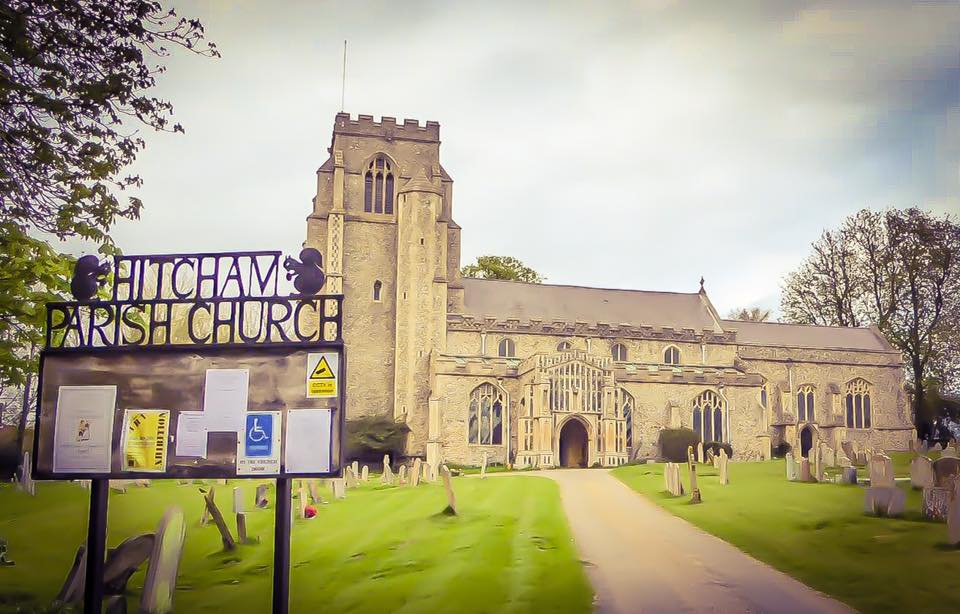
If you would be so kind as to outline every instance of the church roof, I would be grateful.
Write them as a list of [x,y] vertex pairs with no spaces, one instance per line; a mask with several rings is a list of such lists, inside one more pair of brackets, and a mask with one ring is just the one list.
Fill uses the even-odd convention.
[[428,179],[424,168],[421,167],[418,173],[399,190],[399,193],[416,192],[425,192],[429,193],[442,194],[440,188]]
[[863,350],[884,352],[895,351],[876,328],[837,327],[729,320],[723,320],[722,325],[725,330],[737,330],[737,343],[748,345],[806,347],[806,348]]
[[576,286],[526,283],[513,281],[463,278],[465,314],[480,318],[490,316],[505,319],[556,321],[619,324],[638,326],[685,328],[721,332],[719,322],[712,314],[712,308],[705,296],[698,293],[679,293],[595,288]]

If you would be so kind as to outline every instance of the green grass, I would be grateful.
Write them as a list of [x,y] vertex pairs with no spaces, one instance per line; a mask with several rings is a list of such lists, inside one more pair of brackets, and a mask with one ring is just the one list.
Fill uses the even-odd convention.
[[[612,471],[616,477],[670,512],[821,591],[831,595],[864,612],[943,612],[960,592],[960,550],[946,546],[947,525],[923,521],[920,516],[921,493],[910,490],[907,494],[907,515],[902,519],[873,518],[863,515],[863,487],[786,482],[783,460],[760,463],[730,463],[730,485],[721,487],[715,468],[701,465],[698,483],[704,504],[688,505],[689,496],[674,498],[664,491],[663,465],[625,466]],[[689,485],[686,469],[680,468],[685,485]]]
[[[589,612],[592,593],[575,551],[554,482],[540,478],[526,477],[490,480],[454,479],[460,516],[443,516],[446,499],[442,486],[428,483],[417,488],[383,488],[375,481],[348,492],[348,499],[321,506],[316,519],[295,519],[291,552],[291,612]],[[133,535],[153,531],[166,506],[179,505],[185,512],[188,530],[175,601],[177,612],[267,612],[270,608],[272,574],[273,490],[270,509],[248,514],[248,533],[263,541],[223,553],[216,527],[198,525],[203,503],[197,487],[157,481],[149,488],[129,488],[127,494],[110,494],[108,548]],[[15,491],[7,484],[0,486],[0,537],[7,539],[15,567],[0,568],[0,612],[14,612],[17,605],[33,608],[48,604],[58,591],[85,532],[88,492],[71,483],[39,483],[35,499]],[[247,501],[252,501],[255,481],[239,481],[218,488],[217,501],[235,532],[229,497],[235,484],[244,489]],[[143,581],[142,570],[130,579],[129,611],[135,611]]]

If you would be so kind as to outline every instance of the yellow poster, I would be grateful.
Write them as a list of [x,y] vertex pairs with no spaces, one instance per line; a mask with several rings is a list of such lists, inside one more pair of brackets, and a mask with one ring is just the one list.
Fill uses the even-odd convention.
[[124,436],[124,470],[134,472],[164,472],[166,468],[167,444],[169,430],[170,414],[169,410],[149,410],[129,409],[125,411],[123,432]]
[[307,355],[307,398],[333,398],[338,396],[338,380],[339,354],[335,352],[325,352],[323,353],[312,353]]

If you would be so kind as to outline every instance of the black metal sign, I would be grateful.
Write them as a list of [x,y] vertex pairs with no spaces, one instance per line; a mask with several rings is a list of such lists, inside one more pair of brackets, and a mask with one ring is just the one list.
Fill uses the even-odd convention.
[[[70,287],[76,301],[49,303],[37,401],[33,469],[39,479],[88,478],[92,481],[84,612],[101,612],[108,484],[109,478],[234,477],[276,477],[277,487],[273,611],[287,612],[289,575],[291,476],[327,477],[341,474],[345,410],[345,355],[342,336],[343,295],[320,295],[325,279],[320,251],[305,247],[296,259],[274,251],[117,256],[110,263],[89,255],[78,259]],[[183,424],[211,421],[218,419],[218,428],[190,441],[201,453],[176,448],[170,435]],[[290,431],[305,453],[291,456],[290,440],[279,432],[296,416],[298,425],[323,424],[315,443],[308,428]],[[311,465],[318,441],[330,441],[329,464]],[[282,277],[293,285],[293,292],[281,295]],[[244,437],[251,454],[244,458]],[[234,415],[223,412],[231,402]],[[213,396],[220,400],[214,413]]]

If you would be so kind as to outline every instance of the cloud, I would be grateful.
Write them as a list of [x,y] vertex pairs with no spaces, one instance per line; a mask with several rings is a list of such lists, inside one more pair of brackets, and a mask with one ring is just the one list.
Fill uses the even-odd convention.
[[442,163],[455,180],[454,213],[463,230],[463,260],[485,253],[514,254],[555,282],[694,291],[701,273],[720,312],[742,304],[775,307],[781,276],[797,265],[819,233],[858,208],[919,205],[942,211],[960,211],[960,9],[956,2],[750,3],[743,2],[525,3],[367,2],[284,3],[282,10],[265,3],[220,0],[182,6],[180,13],[201,17],[225,57],[214,61],[178,54],[157,93],[173,102],[187,135],[151,135],[136,168],[147,181],[142,191],[147,207],[142,221],[117,225],[118,243],[130,253],[231,249],[297,249],[303,239],[318,166],[326,159],[334,113],[339,109],[342,40],[348,39],[347,111],[441,121]]

